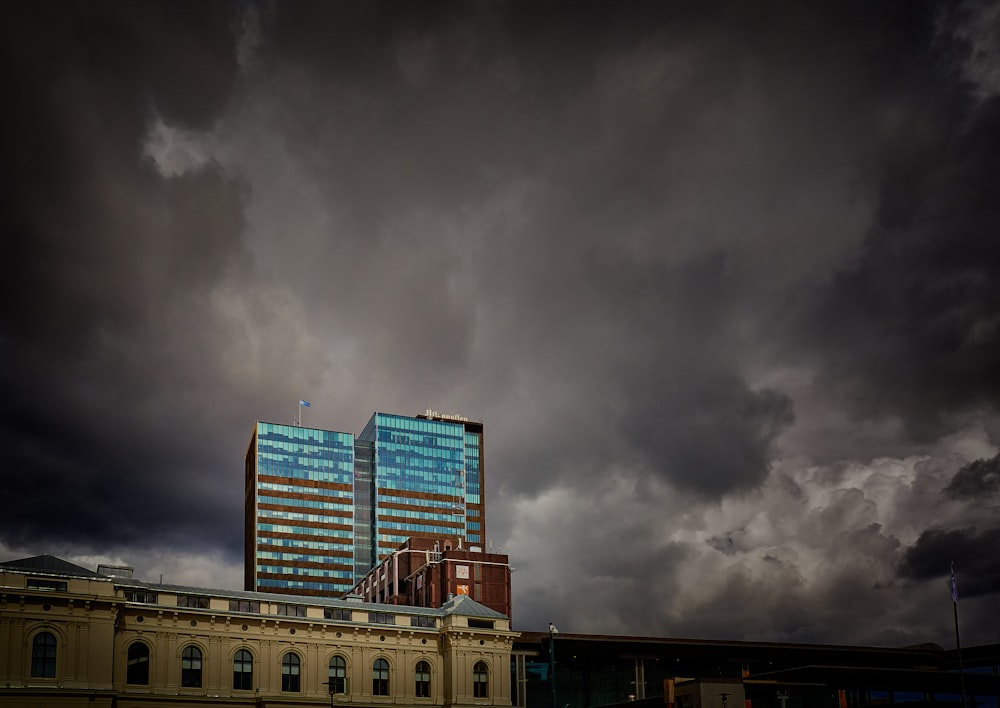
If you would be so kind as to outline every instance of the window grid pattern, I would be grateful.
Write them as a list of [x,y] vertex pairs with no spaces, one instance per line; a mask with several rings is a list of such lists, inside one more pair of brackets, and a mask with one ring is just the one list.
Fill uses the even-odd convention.
[[332,694],[342,694],[346,693],[346,685],[347,665],[346,660],[343,656],[336,655],[330,659],[328,670],[328,688]]
[[428,662],[424,661],[419,661],[415,668],[415,696],[425,698],[430,697],[430,666]]
[[181,660],[181,687],[197,688],[202,686],[202,652],[197,646],[189,645],[183,649]]
[[383,658],[379,658],[373,663],[372,678],[372,695],[377,696],[385,696],[389,695],[389,665],[387,660]]
[[489,685],[488,666],[484,661],[478,661],[473,668],[473,692],[475,698],[487,698],[489,695]]
[[361,579],[376,562],[374,541],[375,537],[373,503],[375,497],[374,476],[374,443],[371,438],[355,440],[355,467],[354,490],[355,499],[354,540],[355,548],[354,559],[356,580]]
[[126,673],[126,683],[136,685],[149,685],[149,662],[150,654],[148,646],[144,642],[136,641],[129,645],[126,660],[127,664]]
[[300,669],[301,663],[297,654],[290,652],[284,655],[282,659],[282,692],[300,692]]
[[339,584],[305,581],[296,581],[285,579],[278,579],[262,578],[257,581],[258,586],[262,588],[306,589],[311,590],[317,590],[331,593],[337,588],[343,587]]
[[209,598],[205,596],[185,595],[180,595],[177,599],[177,606],[182,607],[204,609],[209,609],[210,605]]
[[253,657],[249,650],[242,649],[235,652],[233,663],[233,688],[236,690],[253,690]]
[[31,674],[32,678],[54,678],[56,674],[57,640],[53,634],[44,631],[36,634],[32,642],[32,653]]
[[[463,534],[464,528],[466,451],[464,426],[458,423],[414,418],[376,412],[360,437],[374,442],[375,472],[375,526],[378,536],[376,556],[380,558],[396,549],[392,539],[416,534],[437,535]],[[445,496],[446,500],[420,500],[420,505],[427,507],[427,512],[397,510],[385,506],[386,502],[415,503],[418,494],[433,494]]]
[[[352,559],[354,555],[352,531],[354,512],[354,438],[352,434],[286,425],[258,422],[256,434],[257,504],[287,506],[301,511],[256,508],[257,545],[278,545],[285,541],[276,535],[296,534],[316,537],[316,541],[328,544],[324,549],[339,553],[338,557]],[[295,557],[276,557],[272,551],[256,555],[257,586],[262,588],[295,590],[318,590],[335,594],[349,590],[353,584],[354,572],[352,560],[346,560],[350,570],[336,571],[301,566],[305,562],[328,562],[329,558],[303,560],[300,554]],[[342,524],[340,529],[309,527],[303,523]],[[341,489],[311,486],[314,482],[339,485]],[[296,578],[277,578],[273,575],[292,575]],[[301,495],[309,495],[306,499],[293,498]],[[285,561],[281,565],[270,561]]]
[[307,606],[301,605],[279,604],[274,607],[274,614],[281,616],[300,617],[307,617]]
[[124,596],[126,601],[130,602],[146,604],[156,604],[158,601],[158,597],[157,593],[144,590],[126,589],[124,591]]

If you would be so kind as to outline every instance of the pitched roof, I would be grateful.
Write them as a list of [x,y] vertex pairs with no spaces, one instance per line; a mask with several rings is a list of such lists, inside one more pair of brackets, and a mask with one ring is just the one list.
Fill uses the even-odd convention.
[[460,615],[480,618],[497,619],[508,619],[505,615],[477,602],[467,595],[460,594],[442,604],[442,609],[446,615]]
[[103,576],[87,569],[51,555],[43,555],[0,563],[0,567],[13,569],[18,571],[37,572],[69,576],[98,578]]

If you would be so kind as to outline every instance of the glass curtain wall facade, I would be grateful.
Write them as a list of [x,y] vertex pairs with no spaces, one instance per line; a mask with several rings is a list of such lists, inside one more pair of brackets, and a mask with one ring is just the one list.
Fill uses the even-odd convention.
[[360,435],[262,422],[256,424],[246,459],[246,510],[245,589],[309,595],[338,595],[350,590],[380,559],[394,551],[411,536],[460,536],[469,546],[481,546],[485,540],[485,505],[483,501],[483,427],[481,423],[428,416],[409,417],[375,412]]
[[337,595],[351,589],[354,577],[355,457],[354,435],[287,425],[257,422],[246,460],[247,485],[245,589],[311,595]]
[[375,533],[373,566],[374,562],[395,550],[411,536],[438,535],[465,536],[465,470],[464,427],[458,423],[375,413],[359,437],[363,440],[372,442],[374,450],[375,490],[374,519]]
[[355,580],[365,576],[374,565],[373,539],[375,538],[374,519],[375,486],[374,481],[374,443],[359,438],[355,443],[355,470],[354,487],[355,493],[354,546],[354,560]]
[[486,541],[485,532],[485,505],[483,499],[483,425],[466,423],[464,432],[465,452],[465,510],[466,540],[471,544],[482,544]]

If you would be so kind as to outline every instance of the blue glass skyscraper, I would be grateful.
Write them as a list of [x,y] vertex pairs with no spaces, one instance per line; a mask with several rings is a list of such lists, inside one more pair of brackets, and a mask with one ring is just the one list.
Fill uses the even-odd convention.
[[258,422],[254,429],[246,459],[246,512],[245,585],[247,589],[317,595],[337,594],[352,584],[354,573],[354,435],[288,425]]
[[345,593],[382,558],[411,536],[448,536],[463,539],[470,547],[481,546],[485,538],[485,507],[482,496],[484,481],[482,424],[459,416],[445,416],[431,410],[414,417],[375,412],[359,435],[261,422],[256,424],[246,458],[246,528],[245,589],[314,595]]

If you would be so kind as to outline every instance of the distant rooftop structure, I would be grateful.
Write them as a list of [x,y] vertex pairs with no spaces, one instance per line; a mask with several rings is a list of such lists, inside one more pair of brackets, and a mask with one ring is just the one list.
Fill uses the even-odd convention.
[[129,566],[114,565],[106,564],[100,564],[97,568],[97,574],[118,578],[132,578],[134,573],[134,568]]

